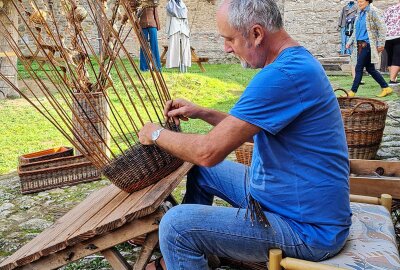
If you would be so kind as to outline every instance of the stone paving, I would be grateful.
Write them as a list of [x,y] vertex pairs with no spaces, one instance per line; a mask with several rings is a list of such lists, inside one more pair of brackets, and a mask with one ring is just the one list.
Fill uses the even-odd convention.
[[[27,242],[35,237],[36,235],[77,204],[93,191],[109,184],[109,180],[103,180],[92,183],[81,184],[76,186],[60,188],[55,189],[30,195],[21,195],[19,189],[19,179],[16,173],[0,176],[0,262]],[[383,140],[377,156],[378,159],[393,160],[398,160],[400,155],[400,100],[388,102],[389,110]],[[125,254],[135,253],[136,249],[130,250],[128,246],[128,251],[124,251]],[[110,269],[106,266],[96,266],[93,269]],[[101,257],[95,256],[90,259],[102,260]],[[78,269],[91,269],[86,267]]]

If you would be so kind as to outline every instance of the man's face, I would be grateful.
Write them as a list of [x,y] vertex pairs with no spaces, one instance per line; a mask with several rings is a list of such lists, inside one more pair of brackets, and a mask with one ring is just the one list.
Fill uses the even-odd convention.
[[224,51],[228,53],[232,53],[240,60],[243,67],[246,68],[257,68],[252,65],[252,61],[251,52],[252,47],[246,39],[241,33],[230,26],[228,22],[227,11],[227,6],[222,6],[220,10],[218,11],[217,16],[217,25],[219,32],[221,36],[224,40]]
[[360,10],[363,10],[368,6],[369,2],[365,0],[358,0],[357,3]]

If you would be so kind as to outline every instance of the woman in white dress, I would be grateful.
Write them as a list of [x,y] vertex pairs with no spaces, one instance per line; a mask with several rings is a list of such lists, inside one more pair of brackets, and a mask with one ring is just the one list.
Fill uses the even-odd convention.
[[188,20],[188,11],[186,6],[182,0],[170,0],[166,7],[167,11],[167,15],[166,32],[168,36],[169,41],[169,45],[168,51],[166,57],[166,68],[170,68],[179,67],[181,72],[187,72],[187,67],[191,67],[191,61],[190,42],[189,38],[190,36],[190,32]]

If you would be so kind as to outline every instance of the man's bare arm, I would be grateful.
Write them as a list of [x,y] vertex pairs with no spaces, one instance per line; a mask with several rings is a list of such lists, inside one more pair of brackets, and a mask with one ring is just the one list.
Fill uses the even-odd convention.
[[[260,132],[260,128],[232,116],[227,116],[206,135],[178,133],[167,130],[163,130],[156,142],[158,146],[175,156],[198,165],[207,166],[213,166],[225,159],[226,156],[238,147],[245,142],[250,140],[254,134]],[[148,122],[139,133],[139,139],[142,144],[153,144],[150,134],[160,126]]]

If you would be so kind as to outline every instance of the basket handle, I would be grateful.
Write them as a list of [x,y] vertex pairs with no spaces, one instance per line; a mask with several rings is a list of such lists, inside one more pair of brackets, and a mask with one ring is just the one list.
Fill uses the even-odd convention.
[[352,110],[350,114],[350,115],[354,115],[352,114],[355,113],[357,108],[361,105],[363,104],[367,104],[371,105],[372,109],[373,109],[374,113],[376,113],[376,109],[374,104],[371,102],[367,101],[363,101],[358,103],[357,103]]
[[337,88],[333,90],[335,91],[333,92],[335,92],[339,90],[343,91],[344,93],[345,91],[346,96],[349,97],[348,92],[348,91],[343,88]]

